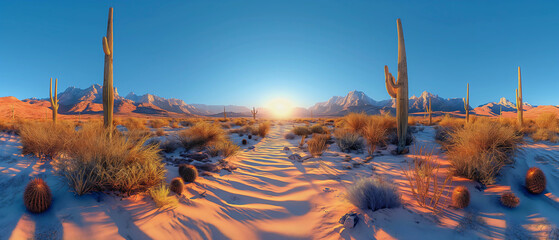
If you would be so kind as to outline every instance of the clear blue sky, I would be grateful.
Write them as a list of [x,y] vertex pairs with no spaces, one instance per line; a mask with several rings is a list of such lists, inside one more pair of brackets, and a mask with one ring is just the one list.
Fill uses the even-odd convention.
[[165,97],[179,98],[191,103],[253,105],[260,106],[271,99],[279,97],[288,98],[297,105],[306,107],[335,95],[344,95],[355,88],[375,99],[388,99],[384,84],[383,67],[386,63],[395,75],[397,67],[397,43],[396,18],[402,18],[407,52],[410,96],[427,90],[446,98],[465,96],[466,83],[470,83],[470,102],[475,106],[504,97],[514,101],[518,64],[523,68],[524,100],[535,105],[559,104],[559,1],[304,1],[110,1],[50,1],[2,0],[0,4],[0,96],[14,96],[18,98],[47,97],[49,77],[59,77],[59,92],[70,86],[85,88],[95,83],[102,84],[103,66],[102,36],[106,33],[108,6],[114,7],[114,83],[122,96],[132,91],[138,94],[150,93]]

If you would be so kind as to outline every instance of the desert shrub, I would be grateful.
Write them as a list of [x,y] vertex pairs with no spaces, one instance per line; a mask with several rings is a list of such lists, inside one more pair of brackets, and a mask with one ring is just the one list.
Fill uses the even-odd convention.
[[453,129],[457,129],[462,127],[464,126],[465,120],[463,119],[455,118],[448,114],[446,114],[441,120],[439,123],[439,126],[446,127]]
[[295,139],[296,135],[295,134],[290,132],[290,133],[285,134],[284,137],[286,139],[291,140]]
[[109,138],[108,131],[99,124],[85,124],[76,134],[75,139],[79,139],[67,151],[68,157],[53,162],[57,174],[63,176],[76,194],[81,195],[93,191],[117,191],[128,194],[146,190],[158,184],[164,179],[166,171],[160,157],[158,145],[146,144],[148,137],[136,138],[120,134],[116,132]]
[[209,155],[213,157],[221,155],[221,156],[228,157],[235,155],[240,148],[239,146],[235,144],[228,140],[221,140],[223,141],[213,142],[207,146],[207,150]]
[[194,125],[193,121],[185,120],[181,121],[180,120],[180,125],[184,127],[189,127]]
[[157,119],[153,119],[149,121],[149,124],[151,128],[161,128],[169,125],[169,121],[168,119],[164,119],[161,118]]
[[260,123],[259,123],[258,127],[254,128],[252,128],[251,134],[253,135],[257,135],[263,138],[267,135],[270,129],[271,125],[269,122],[262,122]]
[[362,178],[358,180],[349,188],[346,196],[350,203],[363,210],[371,209],[373,211],[384,208],[392,208],[400,206],[401,201],[400,196],[396,191],[396,187],[390,183],[382,179],[375,177],[370,177],[368,178]]
[[556,114],[550,112],[548,113],[544,113],[539,116],[535,121],[536,131],[530,136],[536,141],[544,141],[559,142],[559,120]]
[[22,124],[20,123],[22,122],[18,121],[0,120],[0,132],[10,133],[15,134],[19,134],[19,126]]
[[464,127],[450,133],[450,141],[447,154],[454,172],[458,175],[486,184],[493,184],[496,176],[502,167],[513,162],[511,156],[521,140],[521,137],[512,128],[504,126],[496,122],[485,119],[480,119],[475,122],[468,124]]
[[514,193],[510,192],[506,192],[501,195],[500,201],[502,205],[507,207],[510,208],[514,208],[518,206],[520,202],[519,198],[514,195]]
[[330,137],[326,134],[313,134],[313,135],[312,139],[307,142],[309,152],[310,152],[312,156],[317,157],[321,156],[327,148],[328,147],[327,142],[329,138]]
[[310,132],[314,134],[314,133],[319,134],[324,134],[328,133],[328,129],[322,125],[318,124],[316,124],[310,127]]
[[361,150],[363,147],[363,141],[360,136],[359,134],[350,131],[345,129],[337,129],[334,133],[334,135],[336,142],[340,149],[344,152],[348,152],[352,150]]
[[306,136],[312,133],[309,127],[305,126],[297,126],[292,129],[292,131],[295,135],[302,136]]
[[527,189],[530,193],[536,194],[540,194],[541,193],[545,190],[546,186],[546,179],[545,175],[542,170],[536,167],[532,167],[527,171],[525,179],[525,185]]
[[220,124],[223,129],[231,129],[232,127],[231,123],[229,122],[223,122]]
[[440,167],[440,163],[436,162],[432,159],[432,151],[428,152],[421,146],[418,151],[414,155],[413,163],[408,163],[407,169],[403,168],[403,172],[409,183],[413,196],[420,206],[428,208],[437,213],[440,211],[439,205],[441,196],[443,196],[445,191],[450,192],[450,188],[452,181],[452,176],[447,176],[444,181],[439,182],[437,174],[438,175]]
[[193,126],[188,129],[183,130],[178,133],[179,140],[180,140],[184,147],[188,150],[196,147],[199,148],[207,146],[212,143],[226,140],[225,139],[225,131],[217,124],[212,124],[205,122],[198,122]]
[[165,131],[163,129],[159,128],[157,128],[155,132],[155,135],[158,136],[163,136],[165,135]]
[[414,126],[416,125],[418,121],[417,118],[412,116],[408,116],[408,125],[410,126]]
[[36,213],[40,213],[46,211],[50,207],[52,200],[52,195],[49,187],[43,179],[39,178],[35,178],[27,184],[24,193],[24,204],[27,209],[31,212]]
[[245,118],[236,118],[234,119],[233,120],[233,124],[237,126],[243,126],[247,124],[248,122],[249,121]]
[[133,118],[128,118],[122,122],[122,125],[127,128],[126,129],[130,131],[133,130],[147,130],[146,123],[145,119]]
[[170,184],[170,190],[178,195],[181,195],[183,191],[184,187],[184,183],[181,177],[177,177],[173,179],[172,180]]
[[451,136],[450,133],[453,130],[449,127],[435,126],[435,140],[439,141],[440,144],[444,146],[449,141]]
[[368,149],[369,154],[372,155],[376,149],[376,146],[380,144],[384,144],[387,138],[387,133],[388,131],[387,126],[380,116],[376,118],[370,118],[367,124],[362,130],[362,134],[367,143]]
[[243,136],[248,134],[254,131],[250,125],[246,125],[239,128],[235,129],[233,129],[229,130],[230,133],[236,133],[240,136]]
[[457,208],[464,208],[468,206],[470,202],[470,194],[468,188],[464,186],[458,186],[453,189],[451,200],[452,198],[452,206],[456,207]]
[[149,189],[149,195],[151,196],[155,203],[158,208],[171,207],[175,207],[178,203],[178,202],[177,198],[170,196],[169,195],[170,191],[168,187],[164,184],[161,184],[161,185],[153,187]]
[[166,153],[170,153],[175,151],[175,150],[181,146],[181,144],[178,140],[178,137],[175,135],[171,135],[164,140],[159,142],[160,149],[164,152]]
[[184,181],[184,182],[191,183],[189,182],[194,182],[198,176],[198,172],[196,168],[194,166],[187,164],[180,164],[179,167],[178,172],[179,170],[179,174]]
[[169,127],[174,129],[179,128],[180,128],[179,123],[177,120],[173,120],[175,121],[170,121],[169,123]]
[[19,134],[21,138],[22,148],[22,154],[33,154],[37,156],[43,156],[52,158],[56,158],[62,153],[66,151],[71,147],[74,136],[74,126],[71,122],[60,121],[55,125],[51,122],[30,122],[23,123],[20,127]]
[[344,117],[345,127],[351,131],[355,133],[361,133],[365,127],[369,122],[369,117],[367,114],[363,113],[350,113]]

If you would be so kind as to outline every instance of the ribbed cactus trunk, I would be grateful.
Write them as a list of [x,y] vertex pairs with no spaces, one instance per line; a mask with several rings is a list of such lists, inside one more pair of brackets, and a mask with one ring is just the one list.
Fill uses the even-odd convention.
[[11,105],[12,109],[12,121],[15,121],[15,109],[13,104]]
[[432,125],[432,109],[431,100],[431,96],[429,96],[429,103],[428,107],[427,111],[428,109],[428,114],[429,120],[428,125]]
[[49,94],[50,100],[52,107],[52,114],[53,124],[56,124],[57,120],[57,112],[59,107],[57,95],[57,85],[58,81],[56,77],[55,82],[55,89],[54,94],[53,96],[52,87],[52,78],[50,78],[50,83]]
[[518,87],[516,90],[516,105],[517,111],[518,123],[521,127],[523,124],[523,99],[522,94],[521,75],[521,70],[519,65],[518,70]]
[[398,68],[397,83],[392,75],[389,71],[388,68],[385,64],[385,78],[387,91],[392,98],[396,98],[396,106],[397,128],[398,142],[397,153],[403,153],[405,149],[407,136],[408,118],[408,87],[407,64],[406,58],[404,38],[401,20],[397,18],[398,44]]
[[114,101],[113,74],[113,13],[113,8],[110,8],[109,11],[107,31],[107,36],[103,38],[103,48],[105,55],[104,73],[103,88],[103,108],[104,124],[105,128],[109,129],[109,134],[112,134],[113,115]]
[[227,117],[225,107],[224,108],[223,112],[224,118],[225,122],[227,119]]
[[466,111],[466,123],[470,122],[469,121],[469,82],[467,85],[467,94],[466,98],[463,98],[465,113]]
[[258,112],[255,108],[254,106],[253,109],[251,112],[253,116],[253,120],[256,120],[256,115]]

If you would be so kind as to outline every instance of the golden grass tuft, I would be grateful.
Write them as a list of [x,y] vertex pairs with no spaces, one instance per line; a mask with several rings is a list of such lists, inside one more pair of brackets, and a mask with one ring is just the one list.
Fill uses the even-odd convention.
[[173,196],[169,196],[170,190],[166,185],[162,184],[161,185],[154,187],[150,188],[149,193],[149,194],[154,201],[157,207],[160,208],[170,208],[175,207],[178,203],[178,199]]
[[466,120],[453,117],[451,115],[447,114],[440,120],[439,125],[440,126],[445,127],[451,129],[457,129],[463,127],[465,123],[465,121]]
[[169,125],[169,120],[167,119],[159,118],[157,119],[153,119],[149,121],[149,124],[151,128],[161,128]]
[[213,157],[221,155],[221,156],[228,157],[232,156],[236,154],[240,148],[239,146],[233,143],[229,140],[222,140],[224,141],[219,141],[211,144],[207,146],[208,154]]
[[518,146],[522,138],[513,128],[505,126],[497,122],[486,119],[479,119],[473,123],[468,124],[464,127],[450,133],[450,137],[449,141],[447,154],[454,172],[458,175],[486,184],[490,184],[494,183],[495,179],[501,168],[507,164],[512,163],[511,155]]
[[313,134],[312,139],[310,139],[307,143],[309,152],[310,152],[313,157],[320,157],[325,151],[328,147],[327,142],[330,138],[331,137],[327,134]]
[[263,138],[267,135],[269,131],[271,126],[270,122],[262,122],[260,123],[259,123],[258,127],[254,128],[253,129],[252,133],[253,135],[257,135]]
[[535,124],[536,128],[535,132],[531,134],[532,139],[536,141],[548,141],[556,143],[559,142],[559,119],[555,113],[543,113],[535,120]]
[[148,130],[146,126],[146,121],[145,119],[135,118],[127,118],[126,120],[122,121],[122,125],[128,130],[130,131],[135,130]]
[[375,152],[377,145],[386,143],[388,130],[392,125],[389,117],[385,116],[371,116],[366,126],[362,130],[362,135],[366,141],[368,149],[368,152],[371,156]]
[[76,132],[70,148],[66,150],[67,156],[52,162],[57,174],[65,177],[73,191],[79,195],[85,194],[91,191],[117,191],[129,194],[144,191],[158,184],[164,180],[166,170],[159,154],[159,146],[151,144],[145,144],[149,137],[138,135],[123,135],[116,131],[110,139],[107,131],[100,124],[89,123],[83,126],[80,130]]
[[349,113],[349,114],[343,117],[345,124],[344,124],[346,128],[354,132],[355,133],[362,133],[363,129],[367,126],[370,120],[368,115],[364,113]]
[[23,147],[22,152],[24,154],[33,154],[37,156],[42,156],[51,158],[55,158],[72,147],[71,144],[74,138],[75,126],[72,122],[66,121],[58,121],[56,125],[51,122],[34,122],[30,121],[21,124],[19,128],[19,134],[21,138],[21,142]]
[[226,139],[226,135],[224,131],[219,124],[203,122],[198,122],[193,126],[187,129],[180,131],[178,134],[179,139],[183,145],[187,150],[194,148],[201,148],[207,146],[212,143],[222,141]]

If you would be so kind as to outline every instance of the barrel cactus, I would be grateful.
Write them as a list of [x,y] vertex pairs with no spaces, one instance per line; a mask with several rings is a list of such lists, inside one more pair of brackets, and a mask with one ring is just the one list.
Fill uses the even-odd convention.
[[409,103],[408,94],[408,83],[407,64],[405,48],[404,38],[401,20],[397,18],[398,46],[398,68],[397,83],[393,76],[389,71],[388,66],[385,65],[384,69],[385,75],[385,79],[387,91],[391,97],[396,99],[397,130],[398,139],[397,154],[405,153],[406,149],[406,144],[408,124],[408,107]]
[[198,175],[198,171],[197,170],[194,166],[186,164],[181,164],[179,167],[179,174],[185,182],[194,182],[196,179]]
[[457,208],[464,208],[468,206],[470,202],[470,194],[468,189],[464,186],[458,186],[453,190],[452,197],[452,205]]
[[184,184],[182,179],[179,177],[173,178],[170,184],[170,189],[171,191],[176,193],[177,195],[181,195],[184,188]]
[[247,144],[247,140],[246,139],[242,139],[242,145],[246,145]]
[[528,171],[527,170],[525,182],[526,180],[526,187],[528,191],[534,194],[539,194],[541,193],[545,190],[546,186],[546,178],[542,170],[536,167],[532,167]]
[[25,189],[24,194],[24,203],[26,208],[31,212],[36,213],[40,213],[46,211],[50,207],[52,200],[52,195],[50,189],[44,180],[40,178],[36,178],[29,182]]
[[506,192],[501,195],[500,201],[502,205],[507,207],[510,208],[514,208],[518,206],[520,201],[518,197],[513,194],[515,193],[510,192]]

